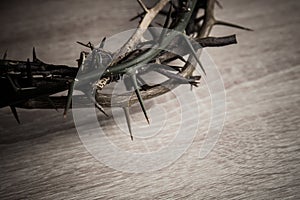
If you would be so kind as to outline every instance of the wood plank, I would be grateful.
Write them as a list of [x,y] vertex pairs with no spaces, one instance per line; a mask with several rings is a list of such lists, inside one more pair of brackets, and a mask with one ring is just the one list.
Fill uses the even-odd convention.
[[[199,149],[205,136],[203,132],[207,127],[202,127],[191,146],[180,159],[171,165],[155,172],[134,174],[117,171],[96,160],[86,149],[78,137],[71,113],[65,121],[62,117],[62,110],[58,113],[54,110],[18,110],[21,126],[16,123],[8,107],[0,110],[0,150],[1,154],[0,167],[0,199],[7,199],[135,199],[139,198],[150,199],[160,198],[223,199],[300,199],[300,141],[299,137],[300,123],[300,92],[299,33],[299,13],[300,3],[296,0],[285,1],[277,0],[263,1],[227,0],[223,2],[224,9],[216,11],[219,18],[247,26],[256,31],[247,32],[220,27],[214,29],[213,34],[218,36],[237,33],[239,44],[222,48],[210,48],[208,51],[222,74],[227,94],[227,115],[223,132],[215,148],[205,159],[198,159]],[[1,3],[0,10],[2,30],[0,34],[0,52],[8,51],[8,58],[13,59],[25,59],[30,56],[32,45],[36,46],[38,56],[47,62],[76,65],[75,60],[82,48],[74,43],[78,40],[96,42],[107,36],[135,27],[135,22],[128,23],[128,19],[140,10],[136,1],[99,0],[79,1],[40,1],[36,0],[20,1],[11,0]],[[110,137],[117,142],[123,141],[125,136],[114,129],[113,123],[106,122],[105,129],[112,129]],[[143,148],[144,143],[132,142],[128,136],[128,142],[122,146],[131,150]],[[166,133],[163,142],[168,142],[172,133]],[[203,105],[209,105],[209,99],[202,99]],[[146,106],[152,106],[151,102]]]

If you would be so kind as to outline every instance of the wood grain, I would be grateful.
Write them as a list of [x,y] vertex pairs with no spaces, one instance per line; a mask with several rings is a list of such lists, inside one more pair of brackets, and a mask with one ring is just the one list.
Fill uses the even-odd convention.
[[[0,199],[158,199],[177,199],[181,198],[198,199],[300,199],[300,181],[300,90],[299,29],[300,19],[299,15],[300,3],[296,0],[285,1],[275,0],[263,1],[227,0],[222,2],[225,9],[217,11],[217,17],[253,28],[255,32],[247,32],[220,27],[214,29],[212,35],[219,36],[237,33],[238,44],[222,48],[212,48],[208,50],[223,76],[227,97],[227,115],[223,132],[215,148],[205,159],[198,159],[199,148],[204,137],[203,133],[197,135],[193,143],[183,156],[173,164],[156,172],[136,174],[120,172],[110,168],[95,159],[85,148],[78,137],[71,114],[64,121],[61,110],[58,114],[55,110],[19,110],[22,125],[17,124],[8,108],[0,109],[0,150],[1,154],[0,167]],[[74,43],[79,40],[97,42],[102,38],[135,27],[135,23],[128,23],[128,19],[140,10],[136,1],[83,1],[79,0],[69,1],[31,0],[27,2],[11,0],[1,2],[0,11],[1,15],[0,52],[8,51],[9,59],[25,59],[30,56],[32,45],[36,47],[38,55],[41,59],[51,63],[61,63],[75,66],[81,47]],[[209,104],[209,99],[203,98],[203,104]],[[119,136],[114,132],[114,137],[118,140]]]

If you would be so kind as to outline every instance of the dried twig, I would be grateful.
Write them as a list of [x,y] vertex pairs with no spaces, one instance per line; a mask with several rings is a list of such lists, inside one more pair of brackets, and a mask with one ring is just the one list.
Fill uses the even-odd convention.
[[169,1],[170,0],[160,0],[153,8],[149,9],[148,10],[144,4],[143,4],[141,0],[138,0],[138,1],[144,10],[145,14],[146,13],[134,34],[131,37],[125,44],[115,55],[114,62],[113,60],[112,65],[115,64],[125,57],[128,53],[135,49],[136,45],[140,42],[142,37],[144,33],[151,23],[156,16],[165,6]]

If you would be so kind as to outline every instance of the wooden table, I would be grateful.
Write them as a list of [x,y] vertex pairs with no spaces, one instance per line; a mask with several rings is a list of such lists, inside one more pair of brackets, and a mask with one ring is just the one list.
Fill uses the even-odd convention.
[[[71,113],[65,121],[62,117],[62,110],[58,113],[54,110],[18,110],[22,124],[18,125],[7,107],[0,110],[0,150],[1,154],[0,165],[0,199],[96,199],[100,198],[131,199],[143,198],[148,199],[165,198],[218,199],[300,199],[300,79],[299,46],[300,1],[295,0],[286,1],[276,0],[262,1],[228,0],[223,2],[224,10],[217,9],[217,17],[253,28],[255,32],[248,32],[221,27],[215,28],[212,34],[218,36],[237,33],[238,44],[222,48],[212,48],[208,51],[218,67],[224,81],[227,97],[227,109],[225,126],[217,144],[211,153],[204,159],[198,159],[199,148],[204,138],[204,134],[197,135],[193,143],[180,159],[171,165],[155,172],[134,174],[117,171],[96,160],[85,148],[78,137]],[[96,43],[104,36],[109,36],[136,26],[136,22],[127,22],[140,9],[135,1],[91,1],[61,1],[39,0],[21,1],[1,1],[0,11],[1,15],[0,52],[8,51],[8,58],[24,60],[31,55],[31,48],[35,45],[39,57],[46,62],[76,65],[75,60],[83,48],[74,43],[78,41],[90,41]]]

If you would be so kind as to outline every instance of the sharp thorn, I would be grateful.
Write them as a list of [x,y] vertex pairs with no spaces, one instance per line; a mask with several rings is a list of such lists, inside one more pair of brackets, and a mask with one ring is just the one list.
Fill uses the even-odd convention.
[[109,117],[109,115],[105,112],[103,108],[98,102],[94,101],[96,107],[97,107],[99,111],[103,113],[106,117]]
[[125,116],[128,129],[130,134],[131,140],[133,140],[133,138],[131,126],[130,120],[129,111],[128,107],[123,107],[123,109]]
[[90,42],[89,42],[86,44],[82,43],[84,42],[77,41],[76,43],[77,43],[83,46],[91,49],[92,51],[94,48],[94,47],[92,43]]
[[103,108],[95,99],[92,95],[93,94],[85,93],[86,95],[96,107],[99,111],[103,113],[106,117],[109,117],[109,115],[105,112]]
[[3,56],[3,60],[6,60],[7,56],[7,54],[8,50],[6,50]]
[[35,48],[34,46],[33,48],[33,61],[34,63],[37,59]]
[[130,21],[133,21],[144,16],[145,14],[145,12],[141,13],[139,13],[135,16],[130,19]]
[[145,108],[144,103],[139,90],[138,88],[136,76],[135,74],[131,76],[134,88],[136,94],[141,107],[143,112],[148,124],[150,124],[149,119],[147,115],[146,109]]
[[82,52],[80,52],[80,56],[79,59],[76,60],[78,65],[78,68],[80,68],[83,63],[84,57],[84,53]]
[[15,106],[10,106],[10,108],[15,118],[18,123],[19,125],[20,123],[20,121],[16,110]]
[[37,57],[35,47],[33,47],[33,52],[32,50],[33,54],[33,62],[44,63],[39,59]]
[[67,100],[63,115],[65,119],[67,116],[67,112],[69,109],[71,105],[71,102],[73,93],[74,85],[74,81],[70,82],[70,83],[67,96]]
[[103,48],[105,44],[106,38],[107,37],[104,37],[101,42],[99,46],[99,48]]
[[86,44],[83,43],[79,41],[76,41],[76,43],[77,43],[85,47],[86,47]]
[[79,67],[81,67],[82,72],[84,69],[84,64],[86,57],[86,56],[83,52],[82,55],[82,59]]
[[252,29],[238,25],[231,23],[223,21],[216,21],[215,24],[217,25],[221,25],[230,27],[240,29],[250,31],[254,31]]

